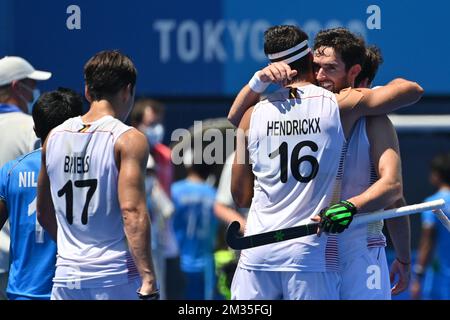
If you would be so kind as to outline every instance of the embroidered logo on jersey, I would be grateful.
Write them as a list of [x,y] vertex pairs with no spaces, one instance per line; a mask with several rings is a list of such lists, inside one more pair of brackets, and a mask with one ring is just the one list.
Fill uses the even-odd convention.
[[78,132],[83,133],[88,131],[91,126],[90,124],[83,124],[83,127],[79,130],[78,131]]

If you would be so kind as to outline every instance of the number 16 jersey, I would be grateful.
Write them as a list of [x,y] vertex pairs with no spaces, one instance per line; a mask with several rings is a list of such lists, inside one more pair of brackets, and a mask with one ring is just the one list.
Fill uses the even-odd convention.
[[[324,89],[311,84],[303,87],[282,89],[272,94],[255,106],[251,116],[248,138],[248,149],[253,172],[255,176],[254,193],[246,227],[246,235],[256,234],[311,223],[310,218],[317,214],[332,201],[334,188],[337,180],[341,178],[338,174],[338,170],[345,139],[341,124],[338,104],[334,94]],[[275,271],[303,271],[314,272],[337,271],[337,244],[335,235],[330,237],[312,235],[241,251],[240,266],[245,269]],[[283,236],[280,232],[276,240],[282,240]]]
[[118,138],[132,128],[110,116],[105,116],[98,120],[87,124],[83,123],[81,117],[69,119],[52,131],[47,141],[46,164],[51,186],[51,192],[58,225],[57,242],[58,253],[54,283],[55,287],[68,287],[80,289],[112,286],[125,284],[130,280],[138,277],[137,270],[127,247],[122,218],[118,197],[118,171],[114,155],[114,146]]

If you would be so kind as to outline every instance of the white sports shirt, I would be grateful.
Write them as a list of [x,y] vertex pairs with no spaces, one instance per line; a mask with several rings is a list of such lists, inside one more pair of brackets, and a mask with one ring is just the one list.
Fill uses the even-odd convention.
[[[332,199],[335,183],[343,172],[338,171],[342,158],[345,141],[344,133],[341,124],[338,104],[335,95],[329,91],[311,84],[294,90],[282,89],[269,96],[255,106],[251,117],[248,141],[248,149],[255,177],[254,195],[248,217],[245,235],[250,235],[311,223],[310,218],[319,213],[321,209],[329,205]],[[240,266],[245,269],[275,271],[298,271],[321,272],[338,270],[336,237],[310,235],[306,237],[289,240],[245,250],[241,252]]]
[[[341,192],[342,199],[348,199],[362,193],[370,187],[378,178],[377,174],[373,165],[370,152],[370,144],[366,130],[366,118],[361,118],[355,125],[351,136],[348,143],[348,148],[344,168],[344,173]],[[383,226],[383,221],[359,225],[350,225],[348,229],[338,235],[339,253],[340,263],[346,263],[351,259],[358,258],[367,251],[367,248],[382,247],[386,247],[386,239],[382,232]]]
[[95,122],[84,124],[80,117],[71,118],[52,131],[47,143],[46,159],[47,169],[51,184],[51,192],[56,214],[58,229],[57,239],[58,249],[57,267],[53,284],[58,287],[91,288],[120,285],[138,277],[138,273],[127,246],[117,190],[118,172],[114,156],[114,146],[118,138],[125,132],[132,128],[110,116],[105,116]]

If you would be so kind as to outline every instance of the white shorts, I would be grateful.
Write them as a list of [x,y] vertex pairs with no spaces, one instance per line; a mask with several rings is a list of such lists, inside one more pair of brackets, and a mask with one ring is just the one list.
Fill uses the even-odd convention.
[[338,272],[302,272],[280,271],[260,271],[243,269],[238,265],[233,279],[231,288],[232,300],[330,300],[338,300],[339,296],[340,278]]
[[66,287],[53,287],[51,295],[51,300],[138,300],[137,291],[141,284],[141,279],[137,279],[125,284],[116,286],[97,288],[73,289]]
[[388,266],[384,247],[377,247],[375,248],[368,248],[367,251],[360,256],[349,261],[341,261],[340,272],[342,283],[340,293],[340,299],[345,300],[391,300],[391,292]]

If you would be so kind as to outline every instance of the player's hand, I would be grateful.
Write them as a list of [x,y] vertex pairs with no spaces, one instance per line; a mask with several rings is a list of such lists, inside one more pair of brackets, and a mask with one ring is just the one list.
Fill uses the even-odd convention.
[[142,285],[137,291],[137,292],[139,299],[144,300],[159,300],[160,298],[160,293],[155,281],[143,281]]
[[331,233],[340,233],[347,229],[353,219],[353,216],[357,213],[357,209],[351,202],[347,201],[341,201],[338,203],[322,209],[319,214],[321,220],[319,224],[319,229],[318,234],[319,236],[322,232]]
[[396,279],[396,275],[398,275],[398,280],[396,284],[392,287],[391,292],[392,295],[397,295],[402,292],[406,290],[408,288],[411,276],[411,268],[410,264],[404,264],[395,259],[391,266],[390,271],[390,278],[391,284],[394,283],[395,279]]
[[260,71],[259,72],[259,77],[262,82],[268,82],[277,83],[283,85],[294,78],[297,74],[297,70],[292,70],[289,65],[284,62],[276,62],[272,63]]

